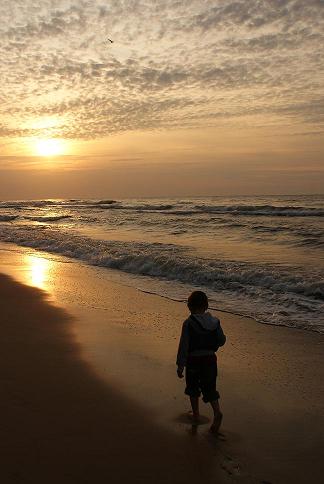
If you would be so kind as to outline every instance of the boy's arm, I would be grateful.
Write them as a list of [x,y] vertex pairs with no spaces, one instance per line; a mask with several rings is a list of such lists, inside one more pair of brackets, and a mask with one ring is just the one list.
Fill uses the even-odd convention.
[[218,344],[220,347],[224,345],[226,341],[226,337],[221,326],[220,321],[219,324],[217,328],[217,334]]
[[186,365],[189,349],[189,333],[187,321],[186,320],[183,324],[182,329],[178,350],[176,363],[178,368],[177,372],[179,377],[181,377],[183,370]]

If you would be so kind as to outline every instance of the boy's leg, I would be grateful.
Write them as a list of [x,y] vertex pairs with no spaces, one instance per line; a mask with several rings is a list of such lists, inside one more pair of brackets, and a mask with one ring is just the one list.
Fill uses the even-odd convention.
[[199,398],[200,394],[199,381],[199,371],[197,365],[195,361],[189,361],[186,367],[186,386],[185,393],[190,397],[190,401],[192,409],[194,423],[198,423],[199,417]]
[[193,420],[196,422],[198,422],[199,418],[199,397],[196,397],[190,396],[190,400],[193,414]]
[[211,404],[214,414],[214,420],[212,425],[210,429],[213,433],[218,433],[222,420],[223,416],[221,411],[220,409],[219,402],[218,400],[214,400],[209,403]]
[[212,407],[214,415],[213,423],[210,429],[213,433],[218,433],[222,420],[223,415],[220,410],[219,403],[219,394],[216,389],[217,371],[217,361],[215,356],[206,359],[205,363],[202,368],[202,372],[201,383],[202,387],[203,399],[206,403],[210,403]]

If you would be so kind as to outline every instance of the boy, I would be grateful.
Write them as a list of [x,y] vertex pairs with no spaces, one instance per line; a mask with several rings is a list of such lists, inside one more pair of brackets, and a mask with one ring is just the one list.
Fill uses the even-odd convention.
[[196,425],[199,421],[199,398],[202,391],[203,397],[203,401],[211,404],[214,414],[214,419],[210,430],[217,434],[221,424],[222,416],[218,402],[219,394],[216,389],[217,365],[216,352],[219,347],[225,344],[226,338],[221,327],[219,319],[214,317],[207,311],[208,307],[208,299],[205,293],[201,291],[195,291],[189,296],[187,304],[191,314],[184,322],[183,324],[177,357],[177,373],[179,378],[183,378],[184,367],[186,367],[186,387],[185,392],[190,398],[193,415],[193,420]]

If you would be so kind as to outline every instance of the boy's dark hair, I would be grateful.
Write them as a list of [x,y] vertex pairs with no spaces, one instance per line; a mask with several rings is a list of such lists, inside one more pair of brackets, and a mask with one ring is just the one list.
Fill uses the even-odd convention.
[[208,298],[206,294],[204,292],[200,291],[195,291],[189,296],[188,300],[188,304],[187,302],[188,307],[191,312],[195,310],[202,310],[204,311],[208,309]]

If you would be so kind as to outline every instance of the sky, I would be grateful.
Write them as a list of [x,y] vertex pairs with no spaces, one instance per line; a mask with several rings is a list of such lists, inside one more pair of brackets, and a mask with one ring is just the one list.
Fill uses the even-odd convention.
[[324,193],[324,17],[324,0],[154,0],[90,0],[0,0],[0,182],[0,199],[79,197],[83,198],[212,195]]

